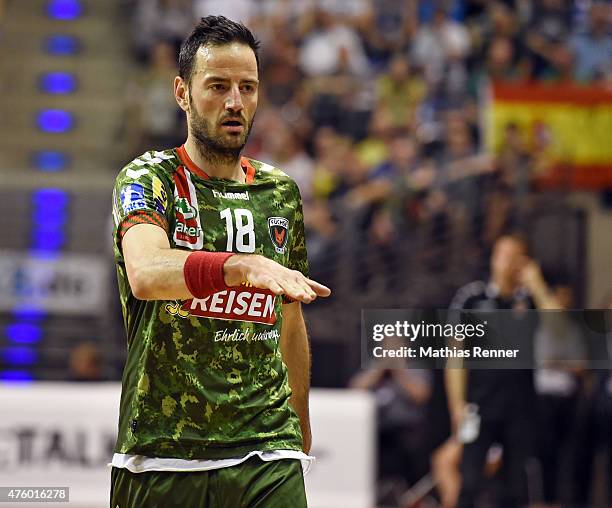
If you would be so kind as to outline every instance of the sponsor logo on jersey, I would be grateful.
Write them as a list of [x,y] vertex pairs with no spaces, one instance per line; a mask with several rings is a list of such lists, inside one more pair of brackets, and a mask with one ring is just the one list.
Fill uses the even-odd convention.
[[286,218],[280,217],[270,217],[268,220],[268,228],[270,236],[275,248],[275,251],[280,254],[283,254],[288,240],[288,228],[289,222]]
[[214,197],[218,198],[238,200],[243,200],[247,201],[250,200],[248,191],[242,192],[221,192],[214,190],[212,190]]
[[184,224],[185,223],[178,222],[176,226],[176,232],[180,235],[185,235],[188,237],[195,238],[199,237],[202,232],[200,228],[196,227],[190,227]]
[[[194,299],[185,301],[182,306],[182,310],[187,312],[192,316],[204,317],[216,319],[252,322],[269,325],[273,325],[276,321],[275,304],[276,296],[270,291],[244,285],[218,292],[204,299]],[[181,313],[177,311],[178,316],[183,317]]]
[[122,206],[125,214],[131,213],[132,211],[140,209],[146,209],[147,207],[144,194],[144,189],[142,185],[133,183],[121,189],[120,197]]
[[179,198],[176,202],[175,207],[177,212],[182,215],[184,219],[190,219],[195,218],[197,214],[197,210],[192,206],[191,206],[186,198]]
[[174,229],[173,238],[176,245],[196,250],[202,249],[204,241],[200,220],[197,197],[190,173],[184,166],[180,166],[173,174],[175,186],[174,195],[174,207],[176,214],[176,224]]
[[157,176],[153,176],[152,180],[153,196],[154,205],[157,211],[161,213],[165,215],[168,204],[168,200],[167,193],[161,181]]

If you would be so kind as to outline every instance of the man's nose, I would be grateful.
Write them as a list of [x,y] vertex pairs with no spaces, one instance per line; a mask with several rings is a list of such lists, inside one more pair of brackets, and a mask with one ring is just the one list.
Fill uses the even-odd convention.
[[232,86],[227,97],[225,101],[225,109],[230,110],[234,112],[238,112],[243,109],[243,105],[240,90],[238,85],[234,85],[236,86]]

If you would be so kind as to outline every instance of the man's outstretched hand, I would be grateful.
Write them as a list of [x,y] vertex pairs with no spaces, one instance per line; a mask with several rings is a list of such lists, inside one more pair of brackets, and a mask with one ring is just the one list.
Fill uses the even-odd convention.
[[310,303],[317,297],[328,297],[332,291],[327,287],[315,281],[304,276],[301,272],[287,268],[272,260],[260,255],[247,255],[237,254],[229,258],[224,265],[224,273],[225,283],[229,286],[237,286],[246,281],[259,289],[268,289],[277,295],[284,295],[294,300],[304,303]]

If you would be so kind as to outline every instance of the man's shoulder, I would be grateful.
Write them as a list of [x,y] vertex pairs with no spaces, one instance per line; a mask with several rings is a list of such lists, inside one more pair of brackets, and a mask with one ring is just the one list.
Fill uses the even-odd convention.
[[297,189],[297,185],[293,178],[291,177],[279,168],[268,163],[257,160],[249,157],[245,157],[247,160],[259,175],[260,179],[267,180],[271,180],[278,184],[290,186]]
[[162,151],[154,150],[150,150],[135,158],[124,166],[119,173],[117,177],[118,181],[126,178],[135,180],[148,175],[162,177],[169,177],[181,163],[174,149],[168,149]]
[[487,297],[486,296],[487,285],[484,281],[479,280],[463,285],[456,293],[450,305],[450,309],[469,309],[477,301]]

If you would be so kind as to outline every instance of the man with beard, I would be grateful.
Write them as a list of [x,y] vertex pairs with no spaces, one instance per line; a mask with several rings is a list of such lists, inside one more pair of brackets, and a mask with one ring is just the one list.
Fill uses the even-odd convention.
[[187,117],[188,138],[181,148],[147,152],[127,165],[117,176],[113,202],[115,256],[128,345],[128,355],[123,377],[118,440],[112,462],[111,506],[250,507],[306,507],[302,468],[308,468],[311,438],[308,411],[309,347],[300,305],[330,294],[329,288],[309,279],[301,201],[297,185],[280,170],[241,155],[253,122],[258,96],[258,43],[246,27],[221,16],[203,17],[182,45],[179,58],[179,75],[174,82],[174,96]]

